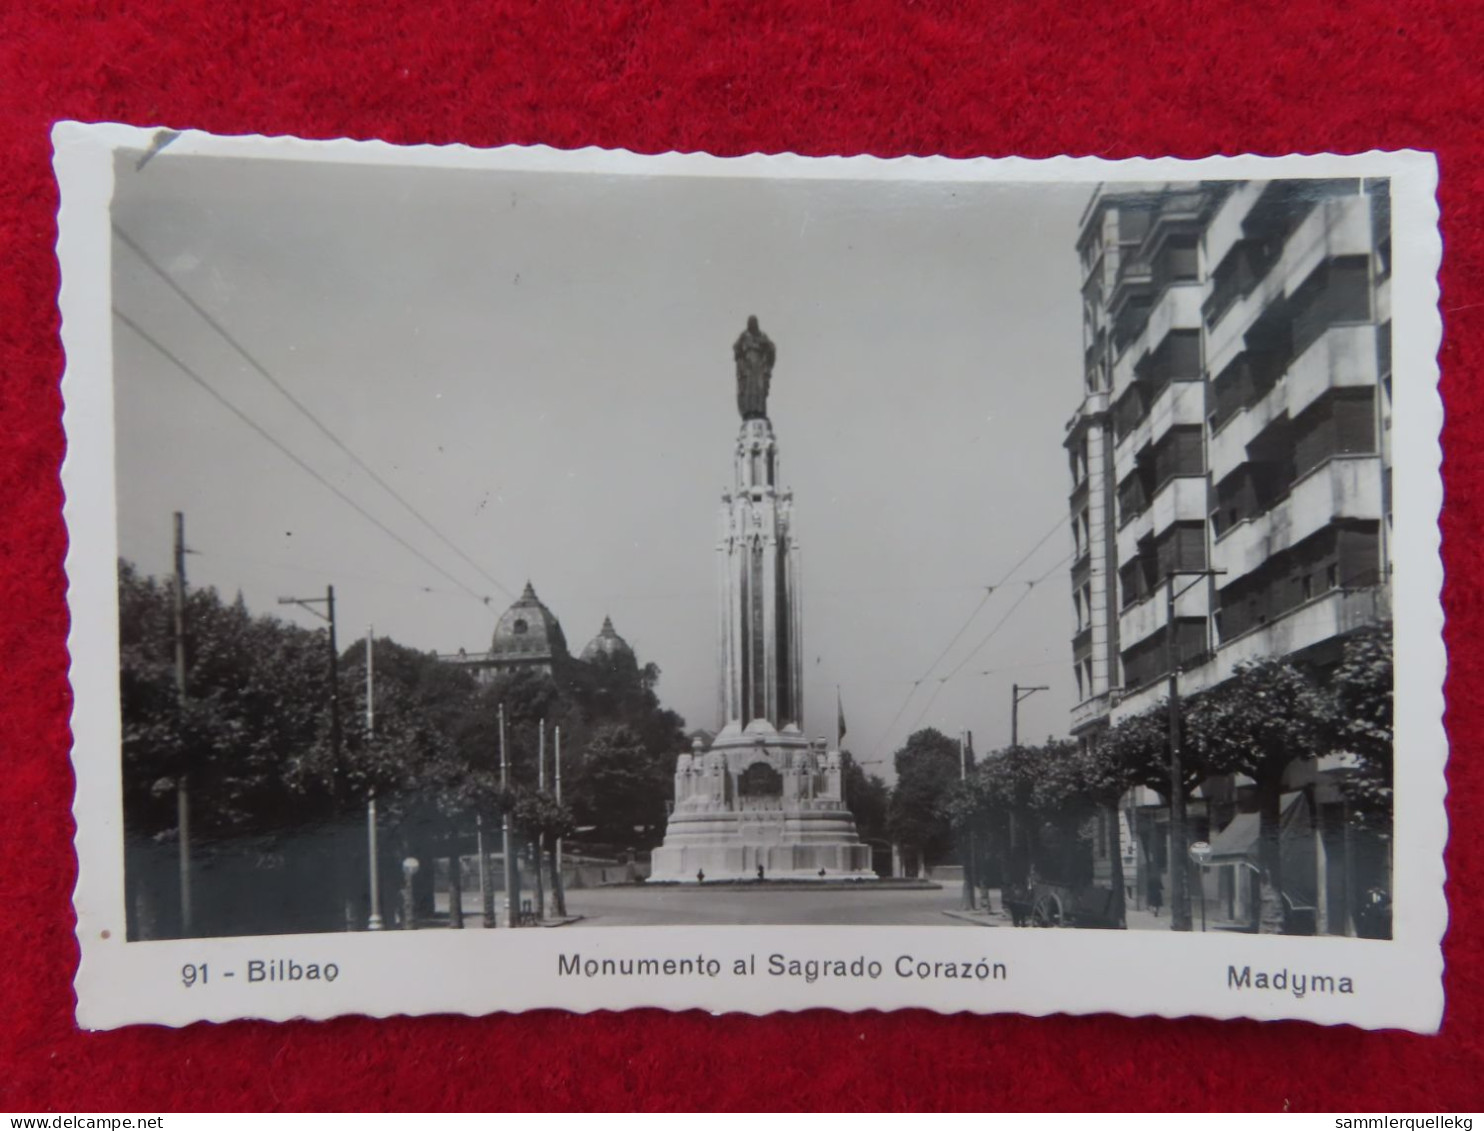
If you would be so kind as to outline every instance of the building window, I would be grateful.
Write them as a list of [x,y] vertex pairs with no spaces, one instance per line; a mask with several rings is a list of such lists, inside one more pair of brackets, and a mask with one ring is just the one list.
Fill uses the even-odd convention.
[[1211,389],[1214,405],[1210,421],[1211,430],[1214,435],[1235,415],[1259,403],[1285,373],[1291,361],[1292,351],[1288,337],[1281,332],[1267,338],[1264,349],[1248,349],[1234,359],[1212,382]]
[[1294,355],[1298,356],[1331,327],[1339,324],[1368,322],[1371,317],[1371,293],[1370,264],[1365,257],[1351,256],[1336,259],[1322,265],[1294,292],[1291,303],[1294,310],[1292,331]]
[[[1122,657],[1126,688],[1131,691],[1168,675],[1167,627],[1156,632],[1123,652]],[[1177,654],[1177,665],[1184,667],[1196,661],[1207,652],[1205,619],[1177,619],[1175,627],[1175,650]]]
[[1170,284],[1193,281],[1198,278],[1198,238],[1192,234],[1173,235],[1165,240],[1153,262],[1154,286],[1159,290]]
[[1367,182],[1366,187],[1371,199],[1372,242],[1376,250],[1378,279],[1388,278],[1391,271],[1391,200],[1388,179]]
[[1295,473],[1301,476],[1337,454],[1371,454],[1376,451],[1374,394],[1371,388],[1359,389],[1336,389],[1308,408],[1295,420],[1293,432]]
[[1292,429],[1286,417],[1280,417],[1247,446],[1248,462],[1242,464],[1216,484],[1216,508],[1212,516],[1215,533],[1220,536],[1242,521],[1264,514],[1288,495],[1297,474]]
[[1179,476],[1202,475],[1205,470],[1203,431],[1199,425],[1173,426],[1153,448],[1152,459],[1153,488],[1151,495],[1158,492],[1169,479]]
[[1156,583],[1172,572],[1197,571],[1206,569],[1206,555],[1204,522],[1176,522],[1155,542],[1153,570]]
[[[1336,588],[1348,589],[1365,588],[1378,584],[1381,579],[1379,532],[1376,522],[1337,522],[1287,550],[1272,555],[1256,569],[1219,589],[1216,622],[1220,638],[1226,641],[1279,618],[1301,604]],[[1316,579],[1323,577],[1324,590],[1317,590]]]

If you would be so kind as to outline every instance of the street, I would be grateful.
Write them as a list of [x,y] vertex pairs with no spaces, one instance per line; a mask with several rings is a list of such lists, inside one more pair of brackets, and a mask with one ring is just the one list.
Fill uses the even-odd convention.
[[960,891],[957,886],[938,889],[902,889],[862,884],[858,890],[775,890],[721,886],[706,888],[691,886],[630,886],[569,890],[566,900],[569,913],[583,916],[582,926],[743,925],[831,925],[972,926],[942,912],[959,909]]

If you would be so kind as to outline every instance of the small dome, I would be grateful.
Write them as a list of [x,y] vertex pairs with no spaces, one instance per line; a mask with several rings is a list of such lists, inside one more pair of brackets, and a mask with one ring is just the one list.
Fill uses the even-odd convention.
[[567,654],[567,645],[559,621],[536,596],[529,581],[520,598],[502,615],[495,629],[491,647],[491,659],[541,663]]
[[601,656],[611,658],[618,656],[624,656],[632,659],[634,655],[632,648],[615,630],[609,617],[605,617],[601,630],[586,646],[581,653],[581,660],[589,662]]

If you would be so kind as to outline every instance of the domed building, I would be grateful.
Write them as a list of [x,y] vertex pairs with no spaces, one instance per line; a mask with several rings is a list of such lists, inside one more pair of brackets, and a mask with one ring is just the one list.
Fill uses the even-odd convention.
[[610,617],[605,617],[600,632],[586,645],[580,655],[581,660],[588,663],[602,659],[611,660],[619,658],[634,660],[635,654],[632,648],[615,630]]
[[535,669],[550,673],[553,664],[570,657],[559,619],[538,599],[529,580],[520,597],[502,616],[496,626],[488,656],[491,664],[503,670],[518,669]]
[[490,680],[510,672],[527,671],[554,674],[564,667],[576,662],[589,663],[622,660],[637,664],[635,653],[627,641],[617,633],[609,617],[605,617],[600,631],[583,649],[579,657],[572,657],[559,620],[537,596],[531,583],[527,582],[520,598],[503,613],[496,625],[489,652],[442,654],[441,659],[476,671],[481,680]]
[[551,674],[554,668],[571,659],[565,636],[558,618],[543,604],[528,581],[520,597],[501,616],[494,630],[490,649],[487,653],[473,654],[462,651],[441,658],[476,670],[481,679],[492,679],[499,675],[517,671],[534,671]]

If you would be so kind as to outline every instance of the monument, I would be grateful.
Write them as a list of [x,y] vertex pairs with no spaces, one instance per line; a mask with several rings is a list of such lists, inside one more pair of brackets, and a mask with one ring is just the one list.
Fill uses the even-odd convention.
[[876,879],[870,867],[870,848],[859,841],[853,817],[844,803],[840,752],[804,733],[799,551],[792,533],[792,492],[780,489],[777,443],[766,409],[776,349],[752,316],[734,346],[738,408],[742,422],[735,449],[733,486],[722,497],[718,546],[718,732],[708,748],[700,738],[678,759],[674,784],[675,798],[663,845],[652,853],[651,881],[689,882],[763,878],[802,880]]

